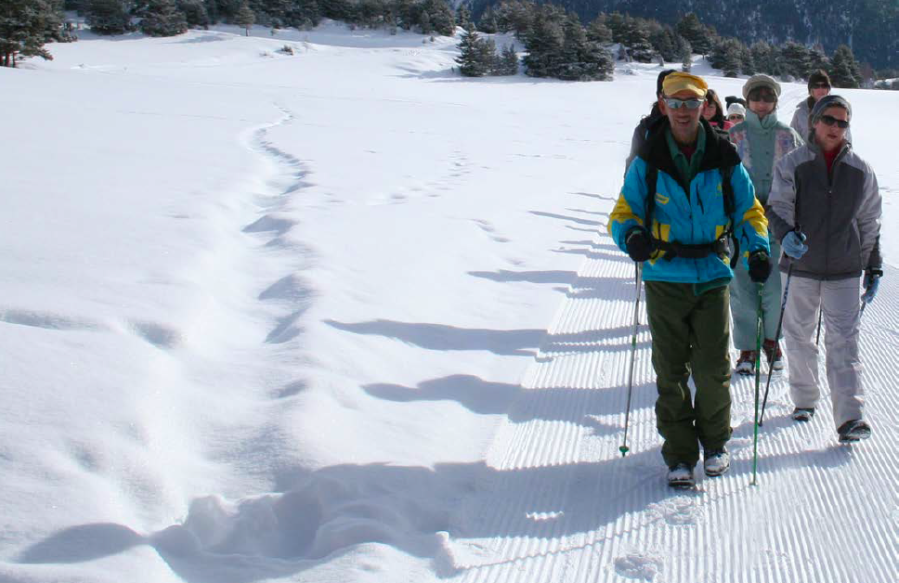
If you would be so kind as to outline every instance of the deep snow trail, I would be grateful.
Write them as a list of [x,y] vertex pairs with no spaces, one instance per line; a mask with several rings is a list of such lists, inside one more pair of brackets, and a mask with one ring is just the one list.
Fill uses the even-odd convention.
[[701,478],[695,491],[684,493],[667,489],[653,410],[655,392],[645,314],[642,308],[629,436],[630,453],[623,460],[619,452],[624,416],[635,288],[633,264],[616,248],[604,230],[598,235],[535,360],[523,380],[524,393],[498,437],[487,462],[501,476],[468,499],[450,544],[453,561],[464,583],[525,582],[582,582],[635,580],[691,582],[833,582],[893,580],[897,571],[899,511],[895,507],[899,469],[892,447],[898,436],[893,414],[899,403],[889,376],[891,356],[899,347],[899,330],[883,322],[897,295],[891,287],[871,305],[863,323],[862,347],[874,439],[856,446],[838,446],[826,393],[816,420],[804,426],[793,423],[785,378],[773,378],[766,425],[760,430],[758,486],[751,486],[754,378],[734,377],[732,385],[734,435],[729,445],[734,459],[730,473],[718,479]]

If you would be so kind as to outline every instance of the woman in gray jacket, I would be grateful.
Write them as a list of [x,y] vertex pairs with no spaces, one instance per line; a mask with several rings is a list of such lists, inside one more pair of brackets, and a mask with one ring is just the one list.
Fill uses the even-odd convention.
[[818,309],[822,309],[826,330],[826,368],[836,426],[840,442],[852,442],[869,437],[872,429],[863,419],[864,393],[862,385],[858,340],[860,316],[859,278],[864,286],[863,302],[873,301],[883,273],[879,242],[881,210],[881,199],[874,170],[853,151],[845,136],[851,117],[851,106],[843,97],[828,95],[817,101],[810,115],[810,143],[790,153],[777,164],[767,214],[773,237],[781,241],[784,254],[779,266],[791,279],[783,324],[790,369],[790,391],[795,407],[793,419],[806,422],[812,418],[819,399],[818,352],[814,339]]

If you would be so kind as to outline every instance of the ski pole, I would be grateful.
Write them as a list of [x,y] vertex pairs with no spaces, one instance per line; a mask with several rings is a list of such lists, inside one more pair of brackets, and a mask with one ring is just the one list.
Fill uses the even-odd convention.
[[629,415],[633,385],[633,379],[635,363],[635,358],[636,346],[639,322],[639,304],[641,291],[642,271],[642,263],[635,263],[636,273],[636,294],[634,318],[634,328],[631,345],[631,359],[629,373],[625,423],[623,442],[619,449],[623,458],[629,450],[627,446],[627,435],[629,420]]
[[752,485],[757,485],[758,427],[761,425],[759,413],[760,379],[760,371],[763,322],[762,301],[762,290],[763,284],[758,284],[757,328],[755,374],[755,396],[754,400],[755,404],[754,430],[753,443],[753,470]]
[[[782,330],[785,308],[787,302],[789,289],[793,267],[793,260],[791,259],[789,263],[789,267],[787,273],[787,277],[784,286],[784,290],[775,338],[774,339],[776,343],[779,343],[780,334]],[[771,378],[773,371],[773,367],[769,362],[769,371],[765,389],[761,412],[758,423],[759,427],[763,425],[763,419],[769,392]],[[800,226],[796,224],[794,231],[801,234]],[[819,333],[820,331],[820,321],[819,323]],[[804,241],[804,234],[802,236]]]

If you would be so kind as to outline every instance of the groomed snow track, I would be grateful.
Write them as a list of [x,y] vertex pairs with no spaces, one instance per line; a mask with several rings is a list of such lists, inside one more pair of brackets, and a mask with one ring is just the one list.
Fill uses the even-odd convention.
[[899,572],[899,496],[899,461],[896,456],[898,395],[892,373],[899,344],[899,332],[883,310],[896,303],[896,288],[887,286],[863,316],[862,351],[873,439],[854,446],[838,446],[825,385],[819,415],[809,424],[793,423],[786,377],[772,379],[768,408],[759,439],[758,485],[752,486],[754,378],[734,376],[732,383],[734,435],[729,445],[733,458],[731,471],[719,479],[699,478],[695,492],[672,491],[666,486],[653,410],[655,390],[650,358],[650,338],[642,302],[627,456],[619,454],[623,430],[635,290],[634,266],[603,231],[598,235],[537,356],[522,381],[523,394],[499,434],[486,461],[498,476],[460,508],[455,534],[449,544],[456,575],[466,583],[662,581],[689,583],[804,583],[893,582]]

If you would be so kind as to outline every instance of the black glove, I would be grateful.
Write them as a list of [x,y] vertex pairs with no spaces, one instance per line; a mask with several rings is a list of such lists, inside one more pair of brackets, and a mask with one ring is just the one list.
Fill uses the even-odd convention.
[[643,262],[649,260],[654,250],[649,232],[643,227],[633,227],[626,235],[625,240],[628,255],[636,262]]
[[772,268],[767,252],[760,250],[751,253],[748,259],[749,268],[748,272],[751,280],[756,283],[765,283],[770,275]]

